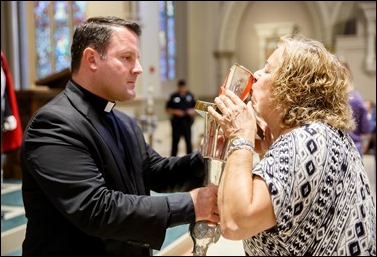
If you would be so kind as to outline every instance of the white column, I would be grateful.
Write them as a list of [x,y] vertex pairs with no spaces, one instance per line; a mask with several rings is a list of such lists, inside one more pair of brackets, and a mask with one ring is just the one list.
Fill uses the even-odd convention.
[[364,61],[366,70],[370,72],[376,72],[376,37],[376,2],[370,2],[366,3],[360,3],[359,5],[365,17],[366,25],[366,35],[367,49],[366,56]]

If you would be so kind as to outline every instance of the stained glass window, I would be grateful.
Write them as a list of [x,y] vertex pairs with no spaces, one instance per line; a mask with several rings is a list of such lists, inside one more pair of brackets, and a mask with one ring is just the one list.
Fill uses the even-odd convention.
[[70,45],[75,25],[76,26],[86,19],[86,11],[87,5],[86,1],[34,1],[35,29],[36,48],[37,60],[37,76],[39,80],[51,74],[59,72],[66,68],[70,68]]
[[175,25],[175,14],[174,1],[159,1],[159,33],[160,55],[160,75],[161,79],[166,80],[171,80],[175,79],[176,75],[176,48]]

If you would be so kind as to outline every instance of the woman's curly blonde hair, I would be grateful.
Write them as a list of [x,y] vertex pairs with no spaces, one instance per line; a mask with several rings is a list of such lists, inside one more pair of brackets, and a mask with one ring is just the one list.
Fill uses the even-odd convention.
[[280,117],[283,127],[292,127],[299,126],[312,121],[321,121],[328,124],[333,127],[348,131],[353,129],[355,125],[352,116],[352,110],[348,103],[348,95],[351,88],[351,75],[349,70],[341,60],[327,50],[322,43],[299,35],[288,35],[281,38],[277,46],[283,48],[282,56],[279,67],[272,72],[272,77],[271,94],[277,104],[276,108],[280,111],[281,115]]

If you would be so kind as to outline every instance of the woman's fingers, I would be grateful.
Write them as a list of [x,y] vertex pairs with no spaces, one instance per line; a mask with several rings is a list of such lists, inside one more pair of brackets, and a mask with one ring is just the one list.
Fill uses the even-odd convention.
[[243,102],[240,98],[240,97],[236,95],[233,91],[229,90],[226,90],[225,92],[225,96],[226,96],[230,97],[228,99],[230,98],[234,104],[242,104]]

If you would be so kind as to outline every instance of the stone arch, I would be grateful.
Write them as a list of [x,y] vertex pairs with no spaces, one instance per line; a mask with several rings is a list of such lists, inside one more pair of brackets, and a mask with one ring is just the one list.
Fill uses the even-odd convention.
[[[220,83],[226,74],[227,70],[233,63],[235,57],[237,34],[242,18],[249,7],[254,1],[223,1],[223,11],[222,22],[221,22],[217,48],[214,54],[217,60],[217,81]],[[308,10],[311,15],[310,19],[312,19],[315,32],[316,38],[322,41],[325,45],[330,46],[333,44],[333,28],[335,23],[336,23],[344,4],[343,1],[334,1],[330,2],[316,1],[305,1],[304,4],[306,5]]]
[[[224,13],[220,29],[217,51],[228,52],[235,52],[235,44],[237,29],[238,28],[245,11],[247,11],[248,5],[254,1],[225,1],[224,6]],[[332,28],[337,18],[343,4],[342,1],[325,2],[321,1],[305,1],[313,20],[317,37],[326,40],[331,40]]]

